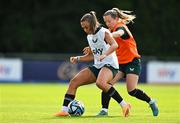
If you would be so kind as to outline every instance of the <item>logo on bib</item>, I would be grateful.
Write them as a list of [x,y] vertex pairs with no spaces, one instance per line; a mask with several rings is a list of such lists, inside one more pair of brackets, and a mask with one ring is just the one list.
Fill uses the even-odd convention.
[[130,68],[130,71],[134,71],[134,68]]
[[92,39],[93,43],[96,43],[98,39],[94,39],[96,40]]

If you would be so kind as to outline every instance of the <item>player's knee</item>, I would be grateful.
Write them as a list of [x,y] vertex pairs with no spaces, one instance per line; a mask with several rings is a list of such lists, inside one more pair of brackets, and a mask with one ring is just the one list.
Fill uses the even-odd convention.
[[137,91],[136,89],[135,89],[127,93],[130,94],[128,95],[135,96]]
[[99,88],[101,88],[101,83],[97,81],[96,82],[96,86]]
[[96,86],[101,89],[103,90],[104,88],[103,82],[99,81],[96,81]]

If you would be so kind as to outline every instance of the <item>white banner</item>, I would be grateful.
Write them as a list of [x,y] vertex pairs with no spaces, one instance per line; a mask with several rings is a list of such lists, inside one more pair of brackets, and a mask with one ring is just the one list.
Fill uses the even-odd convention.
[[147,64],[147,82],[150,83],[180,83],[180,62],[162,62],[156,61],[152,61]]
[[0,81],[22,81],[22,61],[19,59],[2,59],[1,57],[0,62]]

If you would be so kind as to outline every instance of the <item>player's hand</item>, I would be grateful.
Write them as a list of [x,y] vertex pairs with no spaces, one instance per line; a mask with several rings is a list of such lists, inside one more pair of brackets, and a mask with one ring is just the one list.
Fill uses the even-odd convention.
[[101,61],[108,55],[102,54],[104,55],[99,56],[99,61]]
[[78,58],[76,57],[70,57],[70,61],[72,64],[76,64],[78,62]]
[[85,47],[83,50],[83,54],[88,55],[92,52],[91,51],[89,47]]

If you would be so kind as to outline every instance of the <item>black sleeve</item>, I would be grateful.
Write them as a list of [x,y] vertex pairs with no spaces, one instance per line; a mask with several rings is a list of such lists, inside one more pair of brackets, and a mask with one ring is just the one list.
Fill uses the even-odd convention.
[[128,33],[124,27],[120,27],[116,29],[116,31],[121,30],[125,31],[124,32],[124,34],[120,37],[125,40],[130,38],[129,34]]

